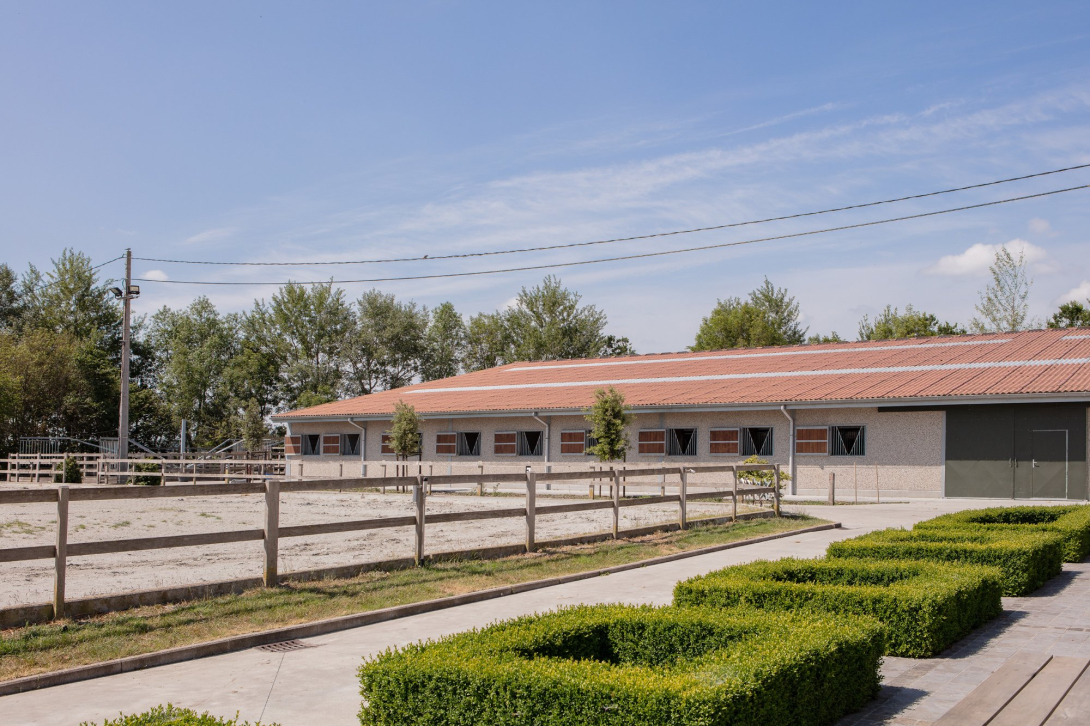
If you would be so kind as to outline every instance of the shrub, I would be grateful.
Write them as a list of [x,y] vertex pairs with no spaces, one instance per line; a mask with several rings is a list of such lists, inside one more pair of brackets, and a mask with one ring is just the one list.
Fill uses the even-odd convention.
[[[145,476],[135,475],[130,478],[131,484],[141,485],[156,486],[162,484],[162,478],[158,476]],[[132,466],[132,472],[159,473],[161,470],[160,465],[150,462],[145,463],[134,463]]]
[[1068,506],[1029,506],[1001,507],[964,511],[940,516],[917,524],[914,529],[984,529],[997,531],[1012,530],[1046,531],[1060,534],[1064,540],[1064,562],[1080,562],[1090,556],[1090,505],[1073,505]]
[[[239,721],[236,713],[235,719],[218,718],[207,713],[199,714],[189,709],[180,709],[169,704],[165,706],[160,705],[150,710],[140,714],[128,715],[121,714],[117,719],[107,719],[101,726],[251,726],[249,721]],[[88,722],[84,722],[81,726],[95,726]],[[259,721],[252,726],[261,726]],[[266,726],[277,726],[275,723]]]
[[661,608],[609,605],[579,607],[523,618],[430,642],[392,649],[366,661],[359,671],[365,703],[359,718],[365,726],[468,724],[730,724],[740,726],[769,726],[773,724],[827,724],[867,703],[879,690],[878,666],[883,647],[882,627],[866,618],[843,619],[823,614],[804,618],[793,614],[702,608]]
[[1063,539],[1054,533],[951,530],[914,530],[886,529],[831,544],[826,552],[830,558],[865,558],[889,560],[928,560],[999,567],[1003,574],[1003,595],[1020,596],[1032,592],[1062,570]]
[[871,616],[886,626],[886,655],[930,658],[1001,612],[1002,573],[995,567],[907,561],[823,560],[782,559],[774,562],[762,561],[727,568],[678,583],[674,591],[675,606],[754,606],[768,610],[801,610]]

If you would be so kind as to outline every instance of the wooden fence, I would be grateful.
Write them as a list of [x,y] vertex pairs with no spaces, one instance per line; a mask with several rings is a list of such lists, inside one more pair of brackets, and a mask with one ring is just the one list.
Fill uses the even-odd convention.
[[[281,496],[287,493],[325,491],[375,486],[375,479],[281,480],[227,484],[181,484],[157,487],[122,486],[74,488],[64,485],[53,488],[0,491],[0,504],[57,503],[56,544],[0,549],[0,563],[47,559],[54,560],[53,618],[62,618],[65,611],[65,579],[68,557],[73,557],[253,541],[263,541],[263,585],[276,587],[279,539],[400,527],[414,527],[413,558],[418,565],[424,559],[426,525],[503,518],[525,518],[525,552],[535,550],[535,528],[537,516],[612,509],[612,535],[618,536],[620,508],[669,503],[678,504],[678,527],[688,528],[687,505],[689,501],[730,497],[732,501],[732,519],[737,519],[738,497],[753,495],[772,495],[774,513],[779,516],[780,465],[721,465],[717,466],[659,467],[593,472],[536,472],[529,470],[522,474],[488,474],[488,482],[525,484],[525,500],[523,506],[499,509],[427,514],[426,491],[431,486],[452,486],[478,483],[480,474],[459,475],[388,477],[382,481],[385,486],[411,488],[415,508],[414,515],[302,525],[280,526],[279,515]],[[264,527],[244,530],[72,543],[68,541],[69,506],[71,502],[231,495],[264,494]],[[586,480],[592,474],[609,481],[609,499],[563,504],[537,506],[538,483]],[[622,476],[626,479],[649,476],[678,478],[676,494],[622,498]],[[695,473],[732,473],[732,488],[707,491],[688,491],[688,475]],[[773,472],[773,487],[739,487],[739,473],[759,471]]]
[[248,459],[232,457],[198,458],[181,458],[176,455],[171,456],[119,459],[101,454],[76,453],[72,454],[13,454],[0,460],[5,466],[0,472],[5,481],[16,483],[35,483],[52,482],[61,472],[66,458],[73,458],[79,463],[82,482],[100,484],[121,483],[126,476],[138,476],[157,479],[163,482],[229,482],[233,480],[262,480],[268,477],[283,477],[285,472],[285,461],[281,459]]

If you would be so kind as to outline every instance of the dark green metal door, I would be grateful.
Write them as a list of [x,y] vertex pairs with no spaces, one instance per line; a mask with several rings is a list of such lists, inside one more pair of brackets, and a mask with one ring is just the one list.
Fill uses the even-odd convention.
[[1068,495],[1068,429],[1060,430],[1031,430],[1032,457],[1030,462],[1031,482],[1031,496],[1035,498],[1066,499]]
[[950,497],[1012,498],[1014,494],[1014,409],[1006,406],[965,406],[948,408],[946,415],[947,443],[945,492]]

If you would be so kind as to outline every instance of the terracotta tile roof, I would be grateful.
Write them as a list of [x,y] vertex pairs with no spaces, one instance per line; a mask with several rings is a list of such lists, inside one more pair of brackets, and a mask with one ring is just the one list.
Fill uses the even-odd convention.
[[785,403],[938,401],[1003,395],[1090,396],[1090,330],[1082,329],[1028,331],[1016,333],[650,355],[600,359],[513,364],[276,415],[281,420],[334,417],[390,415],[398,399],[412,404],[420,414],[443,414],[578,410],[590,405],[596,388],[613,385],[624,393],[630,407],[764,405]]

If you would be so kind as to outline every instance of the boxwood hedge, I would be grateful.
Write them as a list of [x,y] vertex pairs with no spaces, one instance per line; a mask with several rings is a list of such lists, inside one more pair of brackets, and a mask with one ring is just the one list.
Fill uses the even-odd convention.
[[[233,719],[215,717],[208,713],[199,714],[193,710],[175,707],[170,704],[158,706],[141,714],[126,715],[122,714],[117,719],[107,719],[101,726],[251,726],[249,721],[239,721],[237,716]],[[95,726],[89,722],[85,722],[80,726]],[[260,721],[252,726],[261,726]],[[268,724],[265,726],[277,726],[277,724]]]
[[1000,531],[954,529],[914,530],[886,529],[831,544],[826,553],[833,558],[864,558],[888,560],[929,560],[999,567],[1003,574],[1003,595],[1020,596],[1032,592],[1062,570],[1063,540],[1058,534],[1044,532]]
[[367,660],[359,671],[365,703],[359,717],[364,726],[507,724],[544,726],[566,724],[647,724],[765,726],[772,724],[827,724],[867,703],[878,691],[884,629],[868,617],[846,619],[824,614],[802,617],[795,614],[707,608],[659,608],[611,605],[578,607],[515,620],[384,653]]
[[1090,505],[1028,506],[1001,507],[971,510],[948,514],[918,523],[913,529],[968,529],[1045,531],[1058,533],[1064,540],[1064,562],[1080,562],[1090,556]]
[[749,605],[768,610],[820,611],[873,617],[886,626],[886,654],[907,657],[931,657],[1002,612],[1002,571],[993,567],[910,561],[822,560],[778,559],[730,567],[678,583],[674,591],[674,605],[727,607]]

